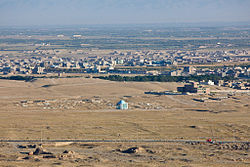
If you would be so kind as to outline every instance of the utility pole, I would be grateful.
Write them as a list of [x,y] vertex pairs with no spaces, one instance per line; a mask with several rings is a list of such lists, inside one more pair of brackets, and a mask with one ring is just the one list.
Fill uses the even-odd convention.
[[42,143],[42,136],[43,138],[42,134],[43,136],[42,131],[42,127],[40,133],[41,131],[40,141],[41,139],[41,145]]
[[213,131],[211,126],[210,128],[212,136],[212,141],[214,141],[214,136]]

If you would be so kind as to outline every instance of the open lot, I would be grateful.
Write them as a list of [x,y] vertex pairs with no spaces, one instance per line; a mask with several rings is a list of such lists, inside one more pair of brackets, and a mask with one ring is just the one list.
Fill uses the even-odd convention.
[[[148,82],[144,83],[134,82],[114,82],[96,79],[78,78],[62,78],[58,79],[39,79],[33,82],[14,81],[0,80],[0,139],[80,139],[115,139],[119,140],[128,139],[153,139],[186,140],[205,140],[210,137],[218,141],[250,141],[250,119],[249,94],[236,94],[218,102],[211,102],[205,103],[194,101],[193,98],[201,98],[205,95],[156,96],[143,94],[147,91],[159,91],[176,90],[177,86],[184,85],[180,83],[168,83]],[[16,143],[0,143],[0,165],[25,166],[29,164],[33,166],[78,166],[82,165],[99,166],[196,166],[249,166],[250,160],[249,145],[231,144],[214,144],[202,143],[198,144],[182,143],[78,143],[72,143],[65,146],[44,143],[43,148],[52,153],[53,157],[48,157],[42,154],[30,156],[26,154],[36,148],[21,147]],[[121,98],[129,103],[129,110],[121,111],[115,109],[115,105]],[[226,89],[220,87],[212,86],[211,90]],[[224,97],[228,94],[216,94],[215,97]],[[135,152],[129,152],[128,148],[134,148]],[[65,150],[73,150],[69,153],[61,153]]]

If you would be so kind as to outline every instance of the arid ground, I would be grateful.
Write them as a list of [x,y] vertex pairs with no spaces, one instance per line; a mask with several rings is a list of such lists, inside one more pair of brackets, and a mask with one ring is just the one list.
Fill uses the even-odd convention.
[[[246,93],[229,94],[225,93],[217,93],[212,96],[204,95],[169,95],[163,96],[143,94],[147,91],[163,91],[176,90],[177,85],[182,87],[183,83],[135,82],[116,82],[87,78],[62,78],[58,79],[39,79],[31,82],[0,80],[0,140],[36,140],[75,139],[96,139],[101,140],[112,139],[119,140],[156,139],[179,140],[205,140],[201,143],[84,143],[0,143],[0,166],[129,166],[246,166],[250,166],[250,159],[249,144],[209,144],[204,141],[208,138],[212,138],[217,141],[250,141],[250,95]],[[129,110],[116,110],[116,103],[122,99],[129,103]],[[205,97],[211,97],[219,99],[208,102],[201,102],[193,100]],[[212,90],[221,90],[230,89],[215,86],[211,86]]]

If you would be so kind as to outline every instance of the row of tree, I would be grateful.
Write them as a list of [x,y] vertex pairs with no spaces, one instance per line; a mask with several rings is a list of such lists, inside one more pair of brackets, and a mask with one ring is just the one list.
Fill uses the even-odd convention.
[[[200,81],[206,81],[211,80],[215,82],[219,81],[220,80],[229,81],[234,80],[234,78],[229,76],[223,77],[216,75],[204,75],[196,76],[198,75],[182,76],[169,76],[165,75],[151,76],[128,76],[114,75],[111,75],[107,76],[98,76],[93,78],[96,78],[113,81],[127,81],[146,82],[170,82],[181,82],[190,81],[190,80],[199,82]],[[15,76],[1,77],[0,75],[0,79],[14,80],[27,81],[25,82],[31,81],[37,78],[60,78],[57,76],[48,76],[50,77],[43,76],[39,77],[29,76]],[[73,78],[80,77],[82,76],[68,76],[65,78]]]
[[188,76],[169,76],[165,75],[151,76],[128,76],[114,75],[110,75],[108,76],[99,76],[94,78],[96,78],[108,80],[113,81],[129,81],[146,82],[150,81],[165,82],[182,82],[190,80],[195,81],[201,81],[205,80],[206,81],[211,80],[216,82],[217,81],[222,80],[227,81],[232,80],[235,78],[229,76],[223,77],[216,75],[202,75],[198,76],[194,75]]
[[14,80],[25,81],[27,82],[32,80],[36,78],[32,76],[22,76],[16,75],[18,76],[12,76],[4,77],[0,76],[0,79]]

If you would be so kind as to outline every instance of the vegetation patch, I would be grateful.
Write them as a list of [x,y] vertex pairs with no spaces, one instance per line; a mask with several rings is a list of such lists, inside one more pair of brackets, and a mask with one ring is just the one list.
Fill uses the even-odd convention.
[[0,79],[13,80],[26,81],[27,82],[32,81],[36,78],[35,77],[31,76],[16,76],[2,77],[0,75]]
[[126,76],[114,75],[110,75],[108,76],[103,76],[93,77],[96,78],[113,81],[127,81],[146,82],[153,82],[151,81],[160,82],[183,82],[191,80],[194,81],[201,81],[205,80],[206,81],[210,80],[217,81],[222,80],[227,81],[235,79],[232,77],[226,76],[228,77],[223,77],[216,75],[209,75],[193,76],[195,75],[187,76],[169,76],[165,75],[151,76]]

